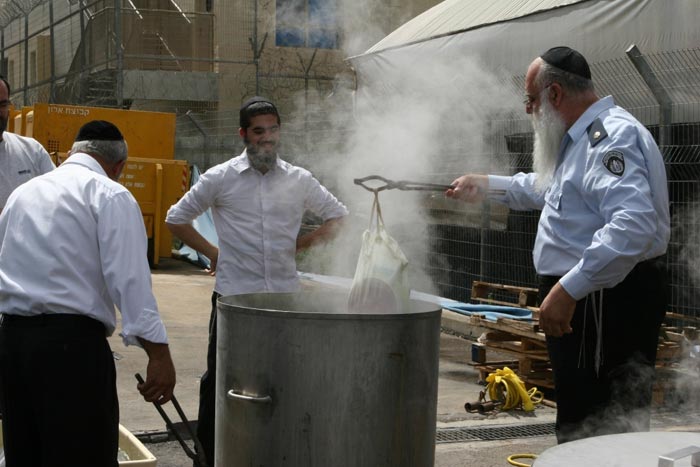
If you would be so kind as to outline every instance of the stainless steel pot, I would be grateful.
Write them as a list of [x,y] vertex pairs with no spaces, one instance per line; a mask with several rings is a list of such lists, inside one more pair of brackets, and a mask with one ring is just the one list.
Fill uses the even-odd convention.
[[347,312],[347,292],[336,289],[324,289],[319,291],[288,294],[258,294],[222,297],[218,304],[216,451],[216,466],[267,466],[332,467],[430,466],[434,464],[440,324],[440,306],[412,300],[409,309],[400,314],[351,314]]
[[601,467],[683,467],[700,465],[700,433],[680,432],[635,432],[592,437],[561,444],[546,450],[532,463],[533,467],[588,467],[592,466]]

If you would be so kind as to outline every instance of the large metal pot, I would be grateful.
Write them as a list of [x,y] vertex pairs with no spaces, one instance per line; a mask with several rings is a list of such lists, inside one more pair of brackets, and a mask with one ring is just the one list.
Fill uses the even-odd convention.
[[561,444],[547,450],[539,456],[533,464],[533,467],[588,467],[592,466],[601,467],[617,467],[621,466],[648,467],[680,467],[700,465],[700,433],[680,432],[634,432],[599,436],[587,438]]
[[222,297],[218,303],[216,450],[216,467],[267,466],[329,467],[433,466],[436,423],[440,320],[440,306],[411,299],[410,308],[399,314],[351,314],[347,312],[347,292],[335,289],[289,294],[257,294]]

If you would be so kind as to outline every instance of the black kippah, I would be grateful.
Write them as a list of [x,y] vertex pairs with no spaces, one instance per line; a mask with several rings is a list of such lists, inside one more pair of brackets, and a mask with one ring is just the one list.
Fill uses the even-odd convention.
[[542,54],[540,58],[547,63],[564,71],[571,73],[589,80],[591,79],[591,72],[588,64],[585,58],[580,53],[575,50],[565,46],[560,46],[551,48]]
[[266,103],[272,106],[273,107],[275,107],[274,104],[267,99],[261,96],[255,96],[248,99],[241,105],[240,110],[241,111],[242,111],[251,105],[257,103]]
[[241,106],[239,111],[239,115],[240,127],[243,128],[246,126],[246,120],[245,110],[252,105],[258,103],[263,103],[267,104],[272,107],[274,113],[279,119],[279,113],[275,105],[269,100],[261,96],[255,96],[246,100]]
[[83,125],[80,129],[75,139],[76,142],[90,140],[101,140],[120,141],[124,140],[123,136],[117,127],[113,124],[107,121],[101,120],[94,120]]

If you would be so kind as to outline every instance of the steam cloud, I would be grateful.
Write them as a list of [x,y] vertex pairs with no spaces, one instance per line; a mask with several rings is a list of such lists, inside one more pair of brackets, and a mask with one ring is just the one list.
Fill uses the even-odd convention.
[[[491,153],[487,122],[500,112],[512,112],[518,101],[506,82],[510,77],[498,77],[484,69],[477,60],[466,55],[457,59],[397,51],[390,64],[374,70],[371,76],[358,76],[358,92],[349,87],[336,86],[332,95],[318,95],[319,108],[310,110],[320,115],[311,126],[333,136],[311,144],[305,153],[295,150],[299,164],[312,170],[351,210],[351,219],[343,237],[305,261],[299,269],[328,274],[353,277],[362,231],[368,227],[373,194],[352,183],[354,179],[377,174],[392,180],[406,180],[447,185],[465,172],[488,170],[489,160],[483,155]],[[475,209],[458,202],[444,199],[442,191],[433,193],[387,190],[380,193],[379,198],[387,229],[398,242],[411,263],[410,273],[412,289],[436,294],[428,272],[419,269],[430,253],[426,206],[435,202],[456,210]],[[291,120],[308,119],[308,92],[298,99],[306,104]]]
[[[373,194],[352,183],[353,179],[375,174],[391,179],[448,184],[459,175],[471,171],[486,172],[492,169],[489,156],[494,153],[494,139],[488,121],[516,119],[514,131],[531,131],[515,92],[521,92],[522,85],[514,90],[511,76],[502,76],[482,66],[467,50],[459,58],[430,55],[419,47],[385,52],[388,59],[377,61],[368,75],[358,75],[358,91],[347,81],[338,81],[332,93],[322,91],[299,93],[296,113],[291,121],[309,120],[309,113],[314,114],[305,151],[289,148],[297,156],[294,162],[308,168],[349,207],[351,214],[343,236],[325,247],[316,248],[312,256],[301,260],[300,270],[352,278],[359,251],[362,232],[368,225]],[[387,230],[399,243],[412,264],[411,278],[414,290],[436,293],[429,272],[418,269],[430,254],[427,217],[425,206],[443,195],[388,190],[379,194]],[[373,8],[358,1],[356,10],[347,15],[362,25],[346,29],[344,40],[346,56],[358,55],[390,31],[383,31],[370,20]],[[694,287],[700,286],[700,207],[691,217],[686,247],[681,257],[686,258]],[[690,375],[676,380],[676,387],[684,394],[698,393],[687,389],[697,385],[697,360]],[[700,403],[697,397],[680,401],[695,411],[700,409]],[[471,209],[451,200],[440,200],[454,210]],[[631,426],[644,425],[644,416],[630,416]],[[609,414],[614,418],[620,415],[613,407]],[[309,106],[309,102],[318,102],[317,106]],[[366,60],[361,56],[354,61]]]

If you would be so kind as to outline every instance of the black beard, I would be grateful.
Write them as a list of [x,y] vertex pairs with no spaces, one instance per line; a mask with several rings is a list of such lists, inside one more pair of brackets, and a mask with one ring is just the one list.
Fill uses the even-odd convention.
[[251,164],[254,168],[262,172],[265,172],[271,169],[275,165],[277,158],[277,153],[257,152],[252,152],[248,149],[248,157]]

